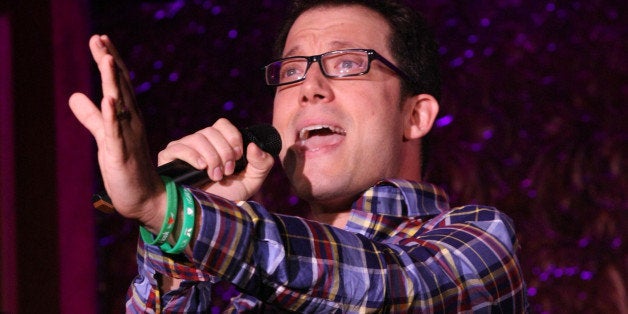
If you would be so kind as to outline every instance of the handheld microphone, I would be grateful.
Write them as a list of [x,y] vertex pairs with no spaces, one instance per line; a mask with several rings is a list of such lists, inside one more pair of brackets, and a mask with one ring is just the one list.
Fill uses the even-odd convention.
[[[279,133],[272,125],[266,124],[260,124],[240,129],[243,141],[244,155],[236,163],[234,173],[242,171],[247,166],[246,153],[246,149],[249,143],[254,143],[264,151],[274,156],[278,155],[281,149],[282,142]],[[199,186],[211,182],[205,169],[197,169],[185,162],[177,159],[160,166],[156,169],[159,175],[170,177],[175,183],[194,186]],[[104,191],[94,195],[92,199],[93,206],[97,209],[106,213],[111,213],[115,211],[108,194]]]

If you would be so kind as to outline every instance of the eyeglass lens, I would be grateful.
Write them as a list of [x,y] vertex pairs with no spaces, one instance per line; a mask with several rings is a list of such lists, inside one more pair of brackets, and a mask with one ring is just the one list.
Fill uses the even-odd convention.
[[359,75],[366,73],[369,67],[369,57],[367,51],[332,51],[319,56],[307,57],[297,57],[289,58],[275,62],[269,65],[266,70],[266,74],[267,82],[272,85],[281,84],[285,84],[301,80],[305,75],[312,62],[320,62],[324,75],[331,77],[341,77]]

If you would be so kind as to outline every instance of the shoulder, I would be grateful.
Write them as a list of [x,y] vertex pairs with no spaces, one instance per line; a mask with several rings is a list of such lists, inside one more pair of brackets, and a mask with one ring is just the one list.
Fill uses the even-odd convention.
[[467,205],[456,207],[448,211],[444,212],[427,222],[424,227],[428,229],[472,227],[481,235],[487,235],[497,239],[510,250],[509,251],[514,252],[517,242],[513,220],[505,213],[491,206],[477,205]]

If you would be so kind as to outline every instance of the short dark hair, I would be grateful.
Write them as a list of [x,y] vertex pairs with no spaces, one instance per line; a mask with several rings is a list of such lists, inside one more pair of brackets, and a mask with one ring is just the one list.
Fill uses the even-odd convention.
[[298,17],[304,12],[317,7],[331,6],[359,5],[377,12],[383,16],[390,26],[391,30],[390,42],[388,43],[398,67],[408,74],[414,82],[403,81],[402,88],[402,93],[406,95],[419,94],[429,94],[440,100],[441,87],[439,66],[438,47],[431,30],[422,14],[399,2],[390,0],[295,0],[276,41],[274,48],[274,54],[276,58],[280,58],[286,42],[290,29]]

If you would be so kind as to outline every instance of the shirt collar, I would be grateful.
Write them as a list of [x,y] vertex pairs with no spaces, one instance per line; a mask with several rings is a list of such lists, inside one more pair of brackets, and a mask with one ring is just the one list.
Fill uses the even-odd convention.
[[441,188],[429,183],[422,183],[398,179],[387,179],[379,182],[364,192],[353,204],[350,217],[345,229],[357,233],[373,238],[386,238],[390,236],[392,231],[400,223],[411,221],[419,226],[427,220],[449,209],[448,196]]
[[428,183],[422,183],[398,179],[387,179],[379,182],[375,185],[364,192],[360,198],[354,202],[351,209],[376,214],[381,214],[404,217],[431,216],[439,214],[442,212],[449,210],[449,203],[447,194],[440,188],[435,185]]

